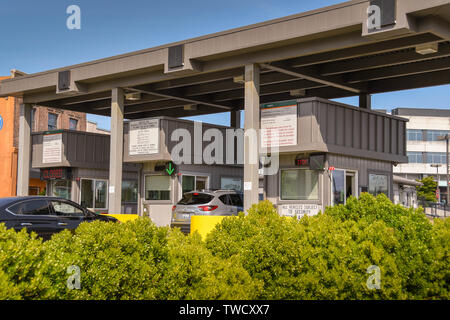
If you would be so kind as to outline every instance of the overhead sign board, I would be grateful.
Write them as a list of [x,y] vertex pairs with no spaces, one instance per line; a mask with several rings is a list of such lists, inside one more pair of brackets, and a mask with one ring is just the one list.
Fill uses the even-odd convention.
[[145,120],[141,120],[135,121],[130,122],[129,127],[129,155],[144,155],[155,154],[159,152],[159,119],[149,119]]
[[292,146],[297,144],[297,125],[298,121],[297,112],[297,101],[291,101],[261,105],[261,146],[264,148],[288,146]]
[[313,154],[308,157],[298,156],[295,160],[295,164],[297,167],[308,168],[312,170],[324,170],[325,160],[325,155],[323,154]]
[[71,169],[70,167],[66,168],[50,168],[40,169],[40,179],[43,180],[65,180],[70,179],[72,178],[72,174]]
[[62,133],[58,133],[54,134],[48,134],[43,136],[42,157],[42,163],[46,164],[53,163],[60,163],[62,160]]

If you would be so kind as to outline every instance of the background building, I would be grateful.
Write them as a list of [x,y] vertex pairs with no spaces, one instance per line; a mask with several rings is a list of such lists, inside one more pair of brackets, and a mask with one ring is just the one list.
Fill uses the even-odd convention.
[[[407,124],[407,152],[409,163],[394,166],[394,174],[409,179],[421,179],[427,176],[432,176],[439,182],[440,192],[440,202],[449,198],[447,196],[446,141],[438,141],[438,137],[446,134],[450,134],[450,110],[397,108],[392,110],[392,114],[406,118],[410,121]],[[441,165],[437,169],[431,165]]]
[[[9,97],[5,98],[0,98],[0,197],[16,196],[17,184],[17,172],[19,129],[20,105],[22,102],[20,98]],[[74,111],[38,106],[32,108],[31,129],[33,132],[46,131],[50,131],[62,129],[86,131],[87,127],[86,114]],[[46,187],[46,182],[40,180],[40,171],[35,169],[30,169],[29,195],[44,194]],[[10,76],[0,77],[0,81],[10,78],[14,78],[25,74],[24,73],[13,69]]]

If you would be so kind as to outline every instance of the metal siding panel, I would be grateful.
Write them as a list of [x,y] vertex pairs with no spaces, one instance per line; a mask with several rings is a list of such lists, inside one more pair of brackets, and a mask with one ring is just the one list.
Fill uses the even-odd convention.
[[390,134],[390,119],[388,118],[384,118],[383,130],[384,134],[383,151],[383,152],[388,153],[390,153],[390,142],[389,138]]
[[344,145],[348,147],[353,147],[353,139],[354,133],[353,135],[354,126],[353,115],[355,111],[349,109],[345,109],[345,124],[344,122],[345,138]]
[[336,118],[335,118],[337,130],[336,128],[336,144],[340,146],[344,146],[344,131],[342,125],[343,123],[344,125],[344,109],[340,107],[336,107]]
[[336,124],[335,109],[332,105],[326,104],[327,114],[327,133],[326,140],[325,142],[329,144],[336,144]]
[[376,151],[379,152],[383,152],[384,133],[383,126],[383,117],[381,116],[376,116]]
[[369,116],[367,113],[361,112],[361,149],[365,149],[365,150],[369,149]]
[[369,150],[374,151],[376,151],[376,116],[371,114],[370,113],[368,117],[369,131],[368,135],[369,143]]
[[353,134],[352,147],[359,149],[361,148],[361,120],[360,113],[362,112],[356,111],[354,112],[353,113]]

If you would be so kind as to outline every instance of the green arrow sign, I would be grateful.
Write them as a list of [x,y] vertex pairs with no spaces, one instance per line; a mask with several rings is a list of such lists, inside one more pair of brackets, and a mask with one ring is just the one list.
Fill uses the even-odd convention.
[[175,169],[172,167],[172,163],[169,163],[169,168],[166,168],[166,172],[170,175],[172,175]]

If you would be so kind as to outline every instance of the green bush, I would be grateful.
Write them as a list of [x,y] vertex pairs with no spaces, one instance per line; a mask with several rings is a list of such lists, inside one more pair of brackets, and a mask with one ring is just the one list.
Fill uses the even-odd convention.
[[[351,198],[346,205],[326,208],[325,213],[312,217],[304,217],[299,221],[279,216],[270,202],[263,202],[252,207],[247,216],[242,215],[235,219],[226,219],[207,237],[206,244],[213,254],[224,259],[237,258],[252,277],[263,282],[263,288],[258,298],[265,299],[397,299],[448,298],[448,272],[444,269],[448,264],[448,249],[449,225],[436,224],[435,229],[420,210],[407,209],[394,205],[383,194],[376,198],[368,194],[362,194],[359,200]],[[381,290],[369,290],[366,284],[368,279],[367,268],[373,264],[381,269]]]
[[[8,230],[0,224],[0,299],[203,299],[207,300],[218,299],[448,299],[450,278],[449,266],[450,220],[435,220],[430,223],[421,210],[407,209],[393,204],[383,195],[376,197],[363,193],[359,199],[350,198],[345,205],[326,208],[325,212],[313,217],[305,217],[299,220],[279,216],[270,202],[262,202],[252,207],[246,216],[242,213],[236,218],[225,218],[203,242],[199,235],[185,236],[179,230],[157,227],[147,217],[125,223],[94,222],[81,224],[74,232],[64,231],[43,242],[33,234]],[[379,266],[381,273],[380,290],[370,290],[367,285],[369,277],[368,266]],[[76,266],[80,268],[81,288],[72,290],[67,287],[69,266]]]
[[[96,222],[81,224],[73,234],[67,230],[53,236],[51,240],[43,243],[24,232],[16,233],[12,230],[0,229],[1,244],[0,257],[0,299],[99,299],[103,300],[126,299],[253,299],[258,291],[258,285],[239,264],[212,256],[199,237],[184,236],[180,231],[157,227],[149,220],[145,218],[123,224]],[[67,282],[70,276],[67,268],[71,266],[77,266],[80,271],[80,289],[68,289]]]

